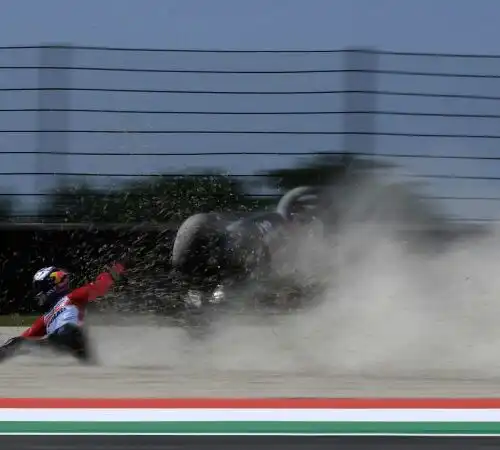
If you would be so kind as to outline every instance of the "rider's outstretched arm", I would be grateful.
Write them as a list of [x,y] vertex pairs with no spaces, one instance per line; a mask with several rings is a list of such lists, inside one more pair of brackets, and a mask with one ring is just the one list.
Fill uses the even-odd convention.
[[95,301],[98,298],[105,295],[124,273],[125,269],[123,265],[119,263],[114,263],[108,271],[102,273],[97,276],[96,280],[72,291],[68,296],[69,300],[74,304],[81,306],[85,306],[89,302]]
[[35,321],[30,328],[24,331],[21,335],[11,338],[4,343],[0,347],[0,362],[14,355],[25,342],[30,341],[40,340],[45,336],[46,332],[46,327],[44,317],[40,315]]

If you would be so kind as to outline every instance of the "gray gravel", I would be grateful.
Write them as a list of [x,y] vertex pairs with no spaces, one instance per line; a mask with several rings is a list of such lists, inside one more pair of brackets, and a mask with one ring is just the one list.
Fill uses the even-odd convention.
[[[361,373],[333,365],[307,364],[296,348],[291,349],[284,346],[280,349],[269,338],[269,348],[262,350],[262,340],[244,344],[233,336],[225,336],[219,340],[215,337],[209,343],[190,340],[183,330],[163,327],[144,326],[125,327],[93,327],[93,338],[102,363],[96,367],[82,367],[70,358],[60,357],[54,358],[46,354],[23,355],[4,363],[0,371],[0,397],[102,397],[159,397],[215,397],[245,396],[249,397],[270,396],[307,397],[330,396],[340,397],[381,396],[496,396],[500,394],[500,377],[473,372],[428,368],[418,373],[412,370],[403,371],[400,367],[378,366],[378,369]],[[19,333],[18,328],[2,328],[1,333],[2,338]],[[240,326],[239,330],[245,339],[254,327]],[[265,328],[261,328],[260,336],[265,339]]]

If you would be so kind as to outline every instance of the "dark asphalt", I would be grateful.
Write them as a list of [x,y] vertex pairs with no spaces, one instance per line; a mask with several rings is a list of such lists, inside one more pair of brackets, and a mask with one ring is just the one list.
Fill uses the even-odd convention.
[[149,450],[248,450],[252,449],[265,450],[269,449],[292,450],[423,450],[485,450],[500,449],[500,437],[361,437],[288,437],[254,436],[244,437],[238,436],[106,436],[0,436],[0,449],[27,450]]

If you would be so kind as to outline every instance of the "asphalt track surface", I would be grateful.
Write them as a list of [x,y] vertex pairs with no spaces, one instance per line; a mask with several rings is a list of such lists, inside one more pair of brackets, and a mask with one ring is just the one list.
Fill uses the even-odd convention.
[[149,450],[252,450],[258,448],[281,450],[329,450],[333,448],[337,450],[461,450],[495,449],[500,448],[500,438],[475,437],[471,438],[457,437],[440,437],[436,438],[424,437],[267,437],[263,436],[243,437],[236,436],[226,437],[219,436],[203,437],[167,436],[0,436],[0,448],[22,450],[130,450],[134,449]]

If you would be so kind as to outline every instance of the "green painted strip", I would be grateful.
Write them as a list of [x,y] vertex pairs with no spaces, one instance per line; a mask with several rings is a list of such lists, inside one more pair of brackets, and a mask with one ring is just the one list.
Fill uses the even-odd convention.
[[0,315],[0,327],[18,327],[30,326],[35,320],[39,316],[9,315]]
[[126,433],[130,434],[137,433],[145,434],[150,433],[207,434],[211,433],[222,434],[226,433],[239,434],[265,433],[286,434],[437,434],[500,434],[500,422],[483,422],[479,423],[467,422],[43,422],[0,422],[0,433]]

